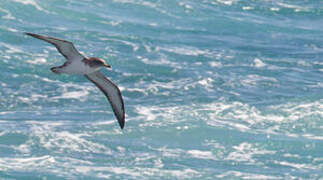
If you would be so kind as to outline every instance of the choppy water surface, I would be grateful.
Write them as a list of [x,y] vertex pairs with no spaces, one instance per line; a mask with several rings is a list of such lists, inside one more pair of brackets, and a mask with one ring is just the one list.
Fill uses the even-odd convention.
[[[323,177],[323,21],[323,2],[314,0],[302,1],[205,0],[201,1],[187,0],[111,0],[50,1],[44,0],[0,0],[0,179],[59,179],[63,178],[78,179],[265,179],[319,179]],[[62,64],[65,60],[53,47],[44,42],[26,36],[21,32],[33,32],[70,40],[84,55],[101,57],[114,67],[111,71],[102,71],[121,87],[124,98],[127,116],[125,129],[121,131],[104,96],[96,87],[81,76],[56,75],[50,72],[50,67]]]

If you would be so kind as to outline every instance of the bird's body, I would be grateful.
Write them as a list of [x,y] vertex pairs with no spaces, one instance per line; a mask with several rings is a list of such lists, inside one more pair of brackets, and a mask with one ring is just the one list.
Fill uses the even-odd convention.
[[61,74],[61,73],[77,75],[83,75],[89,80],[95,84],[105,95],[109,101],[112,107],[114,113],[118,120],[121,129],[123,129],[125,122],[125,118],[124,103],[122,98],[121,93],[118,87],[102,74],[98,71],[102,68],[106,67],[111,69],[111,66],[105,63],[102,59],[94,57],[88,58],[79,53],[71,42],[64,40],[46,36],[30,33],[24,33],[30,36],[43,40],[54,45],[61,54],[65,57],[67,61],[63,65],[51,68],[51,71],[57,74]]
[[91,67],[90,64],[90,60],[91,62],[93,58],[83,58],[82,60],[78,59],[72,60],[74,61],[64,63],[62,66],[59,66],[51,68],[51,69],[54,73],[58,73],[58,74],[62,73],[76,75],[81,75],[90,74],[100,70],[102,68],[101,66],[97,67]]

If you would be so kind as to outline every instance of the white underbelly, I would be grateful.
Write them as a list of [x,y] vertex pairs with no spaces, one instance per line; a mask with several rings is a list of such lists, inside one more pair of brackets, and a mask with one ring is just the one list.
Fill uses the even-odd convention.
[[90,66],[83,64],[85,63],[79,62],[71,62],[73,63],[69,64],[66,66],[62,68],[62,72],[68,74],[89,74],[99,70],[99,68],[91,68]]

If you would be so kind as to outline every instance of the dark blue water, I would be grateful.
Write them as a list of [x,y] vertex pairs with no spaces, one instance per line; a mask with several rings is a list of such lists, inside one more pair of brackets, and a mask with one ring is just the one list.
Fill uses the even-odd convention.
[[[50,1],[44,0],[0,0],[0,179],[218,179],[323,179],[323,2],[315,0],[299,1],[205,0],[201,1],[187,0],[111,0]],[[102,93],[90,82],[82,76],[55,75],[49,69],[64,63],[64,59],[52,45],[27,36],[22,32],[32,32],[56,37],[72,41],[84,55],[100,57],[113,66],[112,71],[101,71],[120,87],[124,97],[126,112],[126,125],[124,130],[120,130],[110,106]]]

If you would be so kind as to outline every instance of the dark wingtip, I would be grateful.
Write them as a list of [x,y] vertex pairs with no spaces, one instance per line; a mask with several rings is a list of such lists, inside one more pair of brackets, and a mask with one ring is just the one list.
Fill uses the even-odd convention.
[[125,124],[125,120],[123,118],[122,120],[118,120],[119,124],[121,129],[123,130]]
[[42,36],[37,34],[32,33],[24,32],[24,34],[31,36],[35,38],[42,39]]
[[25,32],[23,33],[30,36],[31,36],[35,35],[33,33]]

